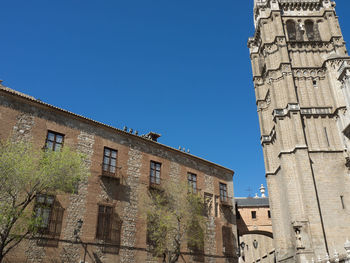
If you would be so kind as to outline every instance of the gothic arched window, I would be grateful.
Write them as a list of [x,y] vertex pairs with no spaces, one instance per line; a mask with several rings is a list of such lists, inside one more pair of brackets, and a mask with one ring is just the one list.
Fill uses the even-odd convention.
[[310,20],[306,20],[308,21],[305,21],[305,28],[308,40],[315,40],[315,31],[314,22]]
[[294,41],[292,40],[296,40],[296,25],[294,21],[290,20],[288,20],[286,24],[288,35],[289,40]]

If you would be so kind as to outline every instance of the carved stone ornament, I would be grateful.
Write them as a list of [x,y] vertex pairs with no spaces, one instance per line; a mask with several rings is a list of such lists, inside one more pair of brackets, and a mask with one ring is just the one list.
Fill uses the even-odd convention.
[[350,157],[346,157],[345,160],[346,160],[345,165],[348,169],[350,172]]

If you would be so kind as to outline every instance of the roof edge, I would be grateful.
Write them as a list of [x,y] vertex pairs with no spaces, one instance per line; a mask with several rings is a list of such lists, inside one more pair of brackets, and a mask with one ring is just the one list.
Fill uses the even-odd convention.
[[232,177],[234,175],[234,171],[221,165],[212,162],[197,156],[181,151],[177,149],[161,143],[153,141],[131,133],[122,130],[117,128],[95,120],[86,117],[69,111],[52,105],[37,99],[29,95],[20,92],[10,88],[3,86],[0,80],[0,92],[14,96],[16,96],[29,101],[35,104],[49,108],[60,112],[64,114],[70,115],[73,117],[81,120],[98,126],[102,128],[112,130],[121,134],[133,137],[138,139],[142,141],[145,141],[151,144],[157,145],[172,151],[188,157],[196,159],[204,163],[212,165],[218,168],[227,172],[232,173]]

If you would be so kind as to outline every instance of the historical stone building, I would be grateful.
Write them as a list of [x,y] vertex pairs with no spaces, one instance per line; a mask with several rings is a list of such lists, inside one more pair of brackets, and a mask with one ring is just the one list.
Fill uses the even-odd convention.
[[275,263],[275,253],[273,239],[271,216],[269,204],[269,198],[265,196],[265,189],[262,184],[260,189],[261,193],[261,196],[256,195],[255,197],[235,197],[236,207],[237,229],[237,233],[240,252],[240,263],[254,263],[258,262],[265,263]]
[[335,10],[335,2],[328,0],[254,0],[254,11],[255,35],[248,40],[261,133],[261,142],[263,149],[273,226],[274,240],[278,262],[310,262],[319,257],[326,262],[328,253],[331,258],[336,253],[345,254],[344,243],[350,234],[350,186],[348,140],[349,120],[347,107],[349,103],[348,76],[348,55]]
[[145,218],[140,215],[141,195],[154,187],[159,189],[166,180],[189,180],[190,185],[202,195],[208,205],[205,241],[201,257],[194,257],[186,243],[182,245],[183,254],[179,262],[236,262],[236,230],[233,197],[233,171],[190,154],[161,144],[157,140],[158,134],[150,133],[146,136],[141,136],[134,132],[120,130],[53,106],[0,85],[0,140],[11,137],[31,139],[37,147],[48,147],[55,150],[65,145],[75,148],[88,156],[91,175],[86,182],[81,182],[76,194],[51,196],[40,195],[36,199],[36,213],[43,213],[45,231],[43,235],[23,242],[6,258],[7,262],[25,262],[46,263],[57,262],[76,263],[81,262],[98,263],[119,262],[123,263],[158,262],[163,259],[153,259],[146,243],[147,224]]

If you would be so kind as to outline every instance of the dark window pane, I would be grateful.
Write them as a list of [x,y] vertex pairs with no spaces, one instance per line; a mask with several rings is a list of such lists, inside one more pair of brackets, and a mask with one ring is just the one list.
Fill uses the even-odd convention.
[[48,196],[50,197],[47,197],[47,204],[52,205],[54,201],[54,198],[52,196]]
[[47,143],[47,147],[48,149],[53,150],[53,142],[49,141]]
[[45,201],[45,196],[41,195],[37,196],[37,202],[40,203],[44,203]]
[[56,144],[55,147],[54,151],[55,150],[56,151],[60,151],[61,150],[61,146],[63,145],[59,144]]
[[52,209],[46,208],[44,210],[43,208],[42,215],[42,222],[41,226],[43,227],[47,227],[49,223],[50,211]]
[[62,143],[63,141],[63,136],[61,135],[56,135],[56,142],[58,143]]
[[53,133],[49,132],[48,135],[48,140],[53,141],[54,141],[55,135]]
[[104,155],[106,156],[110,156],[110,150],[106,148],[105,149]]

